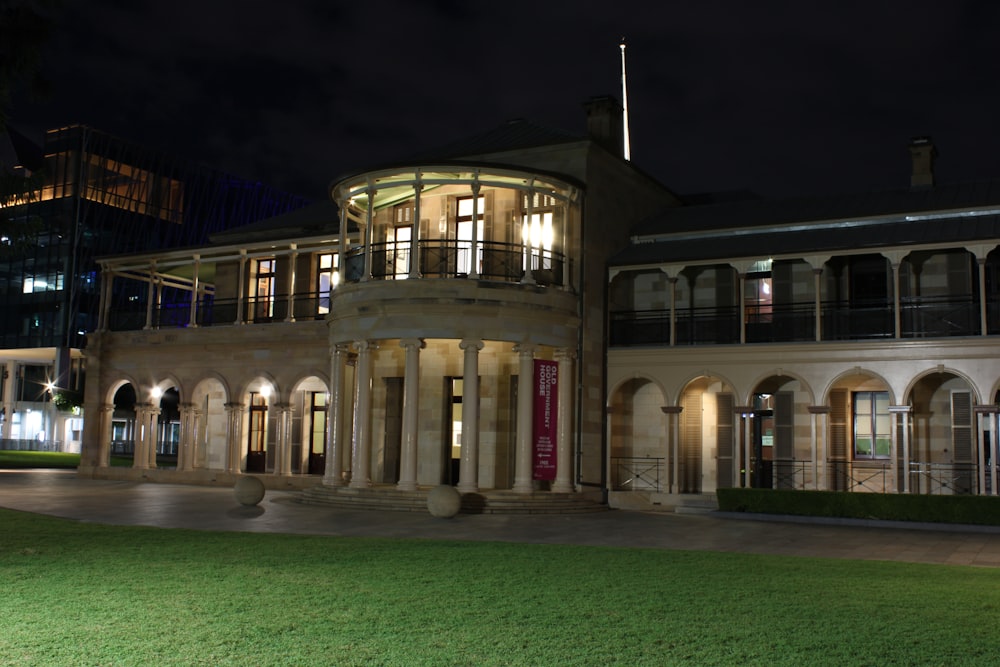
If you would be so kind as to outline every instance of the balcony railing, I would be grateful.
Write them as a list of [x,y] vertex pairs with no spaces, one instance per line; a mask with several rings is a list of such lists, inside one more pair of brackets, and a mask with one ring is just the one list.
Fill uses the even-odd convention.
[[[304,292],[293,295],[282,294],[264,297],[218,299],[211,295],[204,295],[195,305],[196,318],[195,324],[200,327],[228,325],[239,323],[263,323],[287,321],[290,306],[296,320],[308,320],[323,319],[329,310],[330,292]],[[152,309],[149,325],[153,329],[166,328],[182,328],[191,326],[191,305],[189,301],[164,303]],[[138,303],[132,308],[117,307],[109,313],[109,328],[113,331],[134,331],[146,328],[148,311],[145,304]]]
[[[473,247],[471,241],[433,239],[419,241],[419,275],[424,278],[467,278],[473,270]],[[525,277],[526,252],[520,244],[481,241],[476,243],[477,251],[476,273],[480,279],[514,283],[521,282]],[[409,277],[413,242],[379,242],[371,245],[371,279],[378,280],[403,279]],[[537,285],[560,286],[566,284],[564,255],[547,250],[529,249],[527,259],[532,278]],[[347,282],[361,282],[365,268],[365,247],[357,247],[347,252],[345,258],[345,274]]]
[[[743,334],[747,343],[804,342],[816,340],[815,303],[808,302],[745,308],[727,307],[678,308],[675,313],[675,345],[731,344],[740,342],[740,326],[746,327]],[[981,334],[979,303],[971,294],[958,296],[902,299],[900,304],[901,338],[972,336]],[[820,304],[821,341],[887,339],[896,335],[892,301],[876,300],[863,303],[825,302]],[[670,345],[670,309],[621,311],[610,313],[609,331],[611,346]],[[989,330],[1000,333],[1000,324]],[[1000,322],[1000,313],[993,318]]]

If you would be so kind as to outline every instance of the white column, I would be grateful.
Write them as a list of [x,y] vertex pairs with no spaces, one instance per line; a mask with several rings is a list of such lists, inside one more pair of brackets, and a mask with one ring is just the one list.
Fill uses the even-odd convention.
[[273,406],[277,412],[275,472],[280,475],[291,475],[292,449],[292,406],[287,403],[277,403]]
[[463,493],[478,492],[479,403],[478,353],[483,347],[483,341],[476,339],[467,339],[460,342],[460,347],[464,352],[464,360],[462,414],[461,453],[458,490]]
[[515,472],[513,490],[522,493],[529,493],[533,490],[532,477],[532,444],[533,416],[534,356],[535,346],[530,344],[522,344],[515,347],[519,357],[519,367],[517,405],[517,424],[515,462]]
[[746,324],[745,295],[746,273],[738,273],[739,292],[737,296],[737,314],[739,325],[740,344],[746,343]]
[[133,457],[133,468],[140,469],[149,469],[150,452],[154,449],[155,435],[150,433],[150,423],[155,414],[155,409],[153,405],[148,403],[137,403],[135,407],[136,416],[135,421],[135,431]]
[[148,284],[148,288],[146,312],[146,318],[144,330],[153,329],[152,325],[154,302],[157,302],[156,293],[156,262],[154,259],[150,266],[150,279]]
[[533,213],[534,196],[535,192],[533,187],[526,191],[528,204],[525,218],[520,221],[520,226],[522,237],[522,241],[524,269],[524,274],[521,282],[524,284],[536,284],[532,272],[532,250],[530,238],[530,232]]
[[901,336],[901,318],[899,274],[900,265],[898,261],[891,264],[893,283],[893,304],[894,326],[894,338],[899,339]]
[[556,478],[551,488],[553,492],[566,493],[573,491],[572,472],[574,465],[573,438],[573,390],[574,384],[573,361],[576,355],[573,350],[561,349],[556,352],[555,358],[558,363],[557,434]]
[[347,280],[347,273],[345,263],[348,238],[348,227],[347,206],[340,207],[340,222],[339,237],[337,269],[336,269],[339,274],[339,280],[336,284],[346,284]]
[[670,297],[669,330],[669,345],[672,347],[676,345],[676,291],[677,277],[668,277]]
[[197,309],[198,303],[199,283],[200,255],[196,254],[194,257],[192,283],[192,287],[190,303],[189,322],[189,328],[195,328],[198,326]]
[[[902,415],[902,477],[903,481],[902,488],[896,488],[896,492],[909,493],[909,468],[910,462],[909,439],[909,415],[912,407],[908,405],[889,406],[889,412],[894,415]],[[894,418],[892,428],[892,450],[890,454],[891,460],[891,482],[893,486],[898,486],[899,473],[897,459],[898,445],[897,441],[898,425]]]
[[813,268],[814,282],[814,325],[815,327],[814,338],[816,342],[822,341],[822,318],[821,281],[822,269],[817,269]]
[[16,381],[18,366],[16,361],[10,360],[5,363],[3,373],[3,403],[4,417],[1,437],[6,440],[10,439],[12,430],[13,418],[16,408]]
[[354,411],[354,429],[352,447],[352,474],[350,488],[366,488],[371,486],[370,474],[371,460],[371,434],[372,350],[375,346],[368,341],[358,341],[354,343],[357,353]]
[[193,403],[183,403],[179,405],[180,421],[180,436],[178,446],[178,453],[177,470],[188,471],[193,470],[193,465],[195,453],[195,441],[194,418],[195,408]]
[[242,464],[242,447],[243,413],[245,406],[241,403],[225,403],[225,408],[227,415],[227,431],[226,435],[227,443],[226,470],[231,473],[241,473]]
[[100,430],[97,460],[97,467],[108,467],[110,464],[110,452],[112,433],[112,425],[114,408],[114,404],[101,404],[99,416],[100,422]]
[[[991,496],[997,494],[996,482],[997,482],[995,457],[991,455],[996,451],[995,428],[997,413],[1000,408],[996,404],[976,405],[974,410],[978,418],[976,422],[976,435],[975,440],[977,444],[978,456],[977,460],[978,466],[978,494],[987,494],[987,479],[990,483],[989,487]],[[983,436],[984,431],[989,434],[989,458],[987,454],[987,446]],[[989,477],[987,477],[986,462],[988,457],[990,461],[990,468]]]
[[161,414],[161,407],[157,404],[152,407],[148,416],[147,431],[148,434],[147,439],[148,467],[152,469],[157,468],[156,455],[157,457],[157,446],[159,442],[160,431],[159,426],[159,417]]
[[987,310],[986,306],[987,302],[986,281],[985,271],[986,257],[977,259],[979,288],[979,308],[980,314],[981,336],[988,336],[988,325]]
[[331,359],[331,375],[330,398],[328,404],[327,429],[327,443],[323,484],[328,486],[337,487],[344,485],[342,461],[344,448],[343,425],[344,378],[347,349],[346,345],[336,344]]
[[671,494],[678,493],[678,457],[679,423],[680,415],[683,409],[681,406],[662,406],[661,411],[667,416],[667,426],[666,431],[667,441],[664,471],[667,490]]
[[236,311],[234,320],[234,324],[242,324],[245,320],[243,313],[243,309],[246,293],[246,271],[247,257],[245,249],[240,249],[240,258],[238,262],[238,281],[237,288]]
[[287,302],[287,310],[285,320],[287,322],[295,322],[294,309],[296,292],[298,252],[296,243],[290,243],[291,251],[289,259],[289,284]]
[[824,405],[807,406],[811,417],[811,455],[813,482],[813,490],[824,489],[826,485],[821,480],[825,479],[825,447],[820,446],[820,435],[825,444],[825,415],[829,414],[831,407]]
[[422,339],[401,339],[400,345],[405,351],[404,383],[403,392],[400,474],[397,487],[400,491],[413,491],[417,489],[418,419],[419,396],[419,360],[420,350],[426,346]]
[[419,269],[420,265],[421,245],[420,226],[422,183],[418,182],[414,184],[414,211],[413,230],[411,236],[410,264],[408,276],[412,279],[417,279],[420,275]]
[[990,468],[991,490],[994,495],[1000,494],[1000,490],[997,489],[998,479],[997,471],[998,467],[998,458],[997,454],[1000,449],[997,442],[998,432],[998,414],[995,413],[990,416],[990,458],[991,464]]
[[[751,475],[751,417],[753,413],[753,406],[744,406],[735,408],[735,413],[736,427],[733,434],[740,433],[741,429],[739,427],[742,423],[743,429],[743,463],[742,467],[744,472],[742,480],[743,488],[750,488],[752,484]],[[734,441],[734,475],[738,480],[740,467],[739,461],[736,457],[737,448]],[[733,485],[739,486],[738,482]]]
[[372,268],[372,252],[373,234],[375,190],[368,190],[368,207],[366,213],[366,220],[364,232],[364,266],[363,273],[361,277],[362,282],[367,281],[371,278]]
[[110,299],[113,274],[109,268],[103,266],[101,274],[99,304],[99,313],[97,325],[98,330],[103,332],[108,330],[108,322],[110,307]]
[[473,183],[472,188],[472,236],[470,246],[470,269],[468,277],[473,279],[477,279],[479,275],[478,268],[479,241],[478,234],[478,215],[479,217],[478,202],[479,194],[481,190],[481,186],[478,181]]

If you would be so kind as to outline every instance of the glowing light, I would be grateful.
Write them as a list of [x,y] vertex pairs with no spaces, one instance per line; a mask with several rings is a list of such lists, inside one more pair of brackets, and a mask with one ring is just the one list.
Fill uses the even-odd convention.
[[151,391],[151,395],[154,400],[158,400],[161,398],[163,393],[161,387],[153,387]]
[[265,399],[267,399],[270,397],[272,390],[271,384],[264,383],[260,388],[259,394]]

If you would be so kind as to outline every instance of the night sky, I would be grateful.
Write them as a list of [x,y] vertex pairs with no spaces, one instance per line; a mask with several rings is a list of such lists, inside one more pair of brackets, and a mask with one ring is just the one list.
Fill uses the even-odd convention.
[[64,0],[53,36],[43,47],[44,70],[53,92],[40,104],[18,95],[9,116],[12,127],[40,141],[45,128],[77,122],[242,176],[319,200],[335,178],[475,134],[515,117],[582,134],[585,130],[584,102],[594,95],[621,95],[619,38],[626,36],[632,161],[678,193],[749,190],[767,196],[878,190],[909,186],[911,136],[931,135],[938,149],[938,183],[1000,178],[1000,4],[989,0],[790,2],[471,1],[175,0]]

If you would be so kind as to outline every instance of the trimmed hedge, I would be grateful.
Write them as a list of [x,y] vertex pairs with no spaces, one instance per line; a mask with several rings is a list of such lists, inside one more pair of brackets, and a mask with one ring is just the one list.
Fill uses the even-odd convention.
[[738,488],[725,488],[716,490],[720,511],[829,517],[1000,526],[1000,496],[955,495],[882,494],[878,493]]

